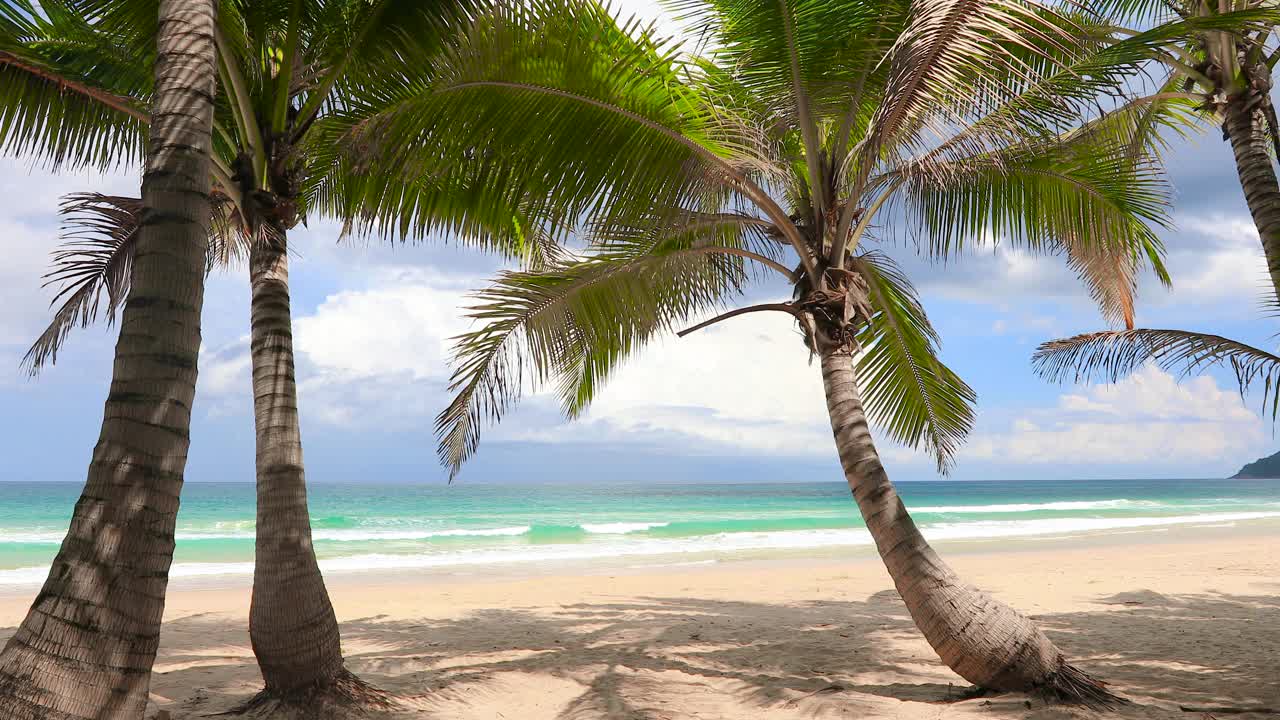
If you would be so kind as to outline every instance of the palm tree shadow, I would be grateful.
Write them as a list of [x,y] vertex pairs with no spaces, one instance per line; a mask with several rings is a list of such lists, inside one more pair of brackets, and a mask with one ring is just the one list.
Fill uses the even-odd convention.
[[[528,720],[657,720],[734,715],[741,717],[895,716],[900,703],[938,703],[956,700],[962,681],[945,668],[918,636],[897,595],[890,591],[859,601],[827,601],[786,605],[680,597],[646,597],[611,603],[583,603],[558,607],[483,610],[448,619],[394,620],[379,616],[343,623],[348,667],[369,681],[398,693],[408,710],[396,717],[498,717],[488,711],[493,702],[510,702],[515,681],[546,697],[544,707],[515,710]],[[1144,707],[1176,711],[1176,705],[1280,704],[1274,669],[1280,661],[1280,599],[1218,594],[1167,596],[1142,592],[1097,598],[1096,610],[1044,615],[1036,618],[1066,653],[1137,702],[1137,713]],[[177,719],[207,715],[235,706],[257,690],[258,678],[247,642],[227,643],[227,628],[244,619],[204,615],[170,621],[153,685],[159,703]],[[995,700],[1025,714],[1022,697]]]
[[1233,595],[1215,592],[1167,596],[1147,589],[1105,597],[1095,601],[1105,610],[1036,616],[1046,631],[1084,666],[1118,686],[1132,699],[1173,708],[1177,705],[1224,706],[1280,706],[1280,687],[1276,669],[1280,662],[1280,597]]

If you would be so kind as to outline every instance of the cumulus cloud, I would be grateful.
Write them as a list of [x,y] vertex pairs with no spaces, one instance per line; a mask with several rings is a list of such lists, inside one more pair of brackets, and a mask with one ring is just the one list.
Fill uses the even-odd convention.
[[[618,446],[667,447],[678,453],[786,457],[825,457],[833,451],[820,378],[788,316],[764,313],[731,320],[683,338],[662,338],[621,366],[583,417],[572,423],[557,418],[555,396],[548,389],[525,399],[524,407],[508,417],[504,427],[487,430],[487,439],[551,444],[588,442]],[[416,270],[380,273],[367,289],[336,292],[295,322],[302,398],[308,417],[323,423],[367,428],[390,424],[426,425],[446,403],[451,339],[470,327],[459,309],[469,304],[467,292],[481,280]],[[1118,383],[1068,390],[1050,407],[1012,407],[1016,414],[1005,428],[981,429],[961,453],[963,462],[1026,466],[1060,463],[1163,466],[1253,452],[1266,444],[1262,423],[1233,392],[1220,388],[1211,376],[1180,381],[1155,367],[1147,367]],[[231,387],[228,378],[247,377],[247,346],[243,339],[226,350],[211,354],[206,388]],[[929,465],[925,455],[885,443],[884,452],[891,462]]]
[[979,433],[962,452],[963,459],[1027,465],[1060,464],[1102,464],[1169,467],[1180,463],[1201,464],[1262,451],[1268,441],[1261,419],[1245,406],[1237,393],[1219,388],[1214,377],[1205,376],[1179,381],[1171,375],[1151,365],[1116,383],[1094,386],[1061,395],[1053,408],[1025,408],[1006,430]]
[[330,296],[310,315],[298,318],[295,323],[296,348],[320,373],[338,380],[398,375],[418,380],[447,376],[445,363],[451,346],[450,339],[466,329],[468,322],[462,317],[468,289],[480,286],[480,279],[445,275],[425,270],[401,270],[379,274],[370,289],[341,292]]
[[1252,307],[1268,282],[1259,237],[1252,219],[1245,213],[1229,214],[1214,213],[1179,217],[1179,231],[1170,244],[1168,264],[1173,283],[1173,293],[1149,293],[1147,298],[1158,303],[1226,301]]
[[516,438],[552,442],[581,440],[616,443],[672,440],[685,452],[723,453],[727,450],[786,456],[832,453],[832,443],[818,367],[808,365],[808,355],[789,315],[761,313],[727,321],[682,338],[663,338],[621,366],[587,412],[577,431],[564,432],[562,428],[543,428],[517,433]]
[[[469,327],[461,309],[470,304],[467,293],[480,285],[480,278],[445,274],[420,268],[403,268],[372,271],[365,289],[344,290],[328,296],[313,311],[294,314],[294,343],[298,371],[300,400],[308,417],[336,425],[366,426],[392,420],[419,420],[433,416],[445,401],[441,389],[449,374],[448,359],[452,338]],[[248,407],[250,368],[249,339],[247,335],[202,351],[201,391],[214,397],[213,412],[222,413]]]
[[43,275],[49,268],[50,253],[59,243],[57,212],[61,198],[68,193],[82,191],[137,194],[136,177],[125,172],[106,175],[86,171],[57,176],[31,167],[29,161],[0,157],[0,233],[5,249],[5,261],[0,266],[0,363],[13,368],[8,359],[19,357],[52,316],[47,305],[54,292],[42,287]]
[[[1144,273],[1139,295],[1139,314],[1149,307],[1167,308],[1172,305],[1222,303],[1252,308],[1267,279],[1257,232],[1249,216],[1244,212],[1216,213],[1178,215],[1174,231],[1161,234],[1166,246],[1166,265],[1174,283],[1171,291],[1162,287],[1150,272]],[[1057,307],[1093,314],[1093,304],[1086,289],[1062,257],[1029,252],[1009,244],[987,242],[943,265],[932,263],[907,252],[896,253],[921,291],[943,298],[992,305],[1004,311],[1028,302],[1053,302]]]

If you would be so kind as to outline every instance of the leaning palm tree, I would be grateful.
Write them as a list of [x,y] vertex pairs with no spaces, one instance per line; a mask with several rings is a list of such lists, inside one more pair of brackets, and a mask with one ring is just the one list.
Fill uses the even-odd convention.
[[[70,77],[54,75],[42,52],[29,53],[23,40],[39,36],[61,3],[10,0],[0,12],[0,143],[6,151],[32,154],[55,165],[106,165],[138,157],[149,121],[150,131],[142,188],[143,223],[129,275],[131,288],[123,307],[110,393],[86,484],[47,580],[26,618],[0,653],[0,716],[8,720],[135,720],[145,711],[174,545],[174,530],[189,441],[188,433],[197,372],[210,184],[210,144],[215,86],[214,2],[163,0],[148,19],[146,41],[100,48],[118,61],[131,51],[154,65],[154,82],[127,64],[78,67]],[[148,99],[149,115],[130,99],[101,96],[91,89],[95,80],[108,75],[135,84],[136,96]],[[91,14],[101,28],[121,27],[112,8],[103,6]],[[77,46],[41,48],[52,55],[75,56]]]
[[1099,92],[1120,92],[1157,47],[1187,27],[1169,27],[1117,41],[1087,17],[1020,0],[866,2],[862,0],[690,0],[678,6],[714,50],[706,57],[689,56],[637,23],[620,26],[597,4],[548,0],[497,11],[455,41],[442,62],[365,92],[390,107],[363,129],[376,150],[401,159],[405,173],[432,163],[416,153],[465,149],[470,162],[517,191],[538,184],[531,212],[587,244],[583,256],[538,272],[508,272],[482,293],[472,315],[482,326],[458,340],[453,402],[437,419],[442,459],[455,473],[476,450],[482,423],[500,419],[530,379],[555,385],[569,416],[581,413],[621,361],[656,336],[723,308],[762,273],[777,275],[793,289],[789,300],[735,309],[684,331],[750,312],[784,312],[794,317],[806,352],[820,363],[834,437],[846,480],[899,592],[924,636],[952,669],[977,686],[1102,705],[1116,700],[1102,685],[1074,667],[1032,621],[964,582],[939,558],[913,523],[884,470],[868,427],[868,416],[890,439],[928,449],[945,470],[972,425],[974,392],[936,357],[938,339],[905,275],[872,243],[899,238],[936,257],[951,256],[989,233],[1034,251],[1065,253],[1111,318],[1131,318],[1135,278],[1148,261],[1159,270],[1160,244],[1151,227],[1162,222],[1167,197],[1142,114],[1127,110],[1089,116]]
[[[217,29],[220,74],[225,91],[217,102],[215,187],[209,265],[227,265],[247,255],[251,289],[251,347],[257,452],[257,512],[254,581],[249,633],[266,688],[249,706],[380,699],[345,669],[337,620],[312,547],[299,424],[292,341],[288,267],[289,234],[311,214],[339,218],[354,230],[411,240],[437,229],[536,263],[547,250],[535,228],[519,222],[519,208],[487,193],[480,178],[441,169],[429,179],[382,178],[379,189],[390,182],[395,192],[376,196],[365,192],[363,177],[379,168],[356,165],[335,150],[335,142],[363,120],[355,114],[334,115],[334,109],[348,106],[345,95],[381,73],[395,72],[398,56],[434,53],[438,38],[465,14],[465,2],[429,7],[411,0],[329,0],[309,3],[225,2]],[[33,371],[53,360],[71,328],[105,314],[109,319],[128,289],[126,268],[133,262],[140,220],[135,199],[82,194],[68,199],[71,242],[56,254],[50,282],[60,287],[53,321],[27,354],[26,363]],[[127,88],[103,84],[100,94],[125,95]],[[56,26],[44,41],[63,41]]]

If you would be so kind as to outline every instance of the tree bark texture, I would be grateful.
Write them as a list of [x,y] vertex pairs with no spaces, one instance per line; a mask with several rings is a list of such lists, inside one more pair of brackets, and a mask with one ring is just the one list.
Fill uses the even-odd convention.
[[1226,121],[1226,131],[1233,150],[1238,174],[1247,204],[1259,234],[1274,294],[1280,302],[1280,186],[1268,148],[1269,140],[1263,112],[1260,108],[1250,108],[1241,102],[1230,105]]
[[214,38],[216,3],[209,0],[160,0],[150,147],[142,184],[143,212],[130,289],[123,312],[100,438],[93,452],[85,486],[49,575],[23,622],[0,654],[0,718],[7,720],[137,720],[143,716],[157,647],[174,544],[174,532],[189,443],[189,427],[197,373],[208,230],[210,182],[209,156],[216,74]]
[[256,436],[257,506],[255,568],[250,620],[251,641],[269,694],[285,694],[332,683],[344,673],[338,624],[314,553],[307,500],[295,377],[287,255],[282,237],[277,247],[259,241],[251,253],[251,339]]
[[962,678],[981,687],[995,690],[1027,692],[1058,700],[1103,706],[1119,701],[1098,682],[1070,665],[1063,654],[1031,620],[960,579],[929,545],[912,520],[883,467],[868,426],[851,355],[846,351],[835,350],[822,352],[822,375],[831,424],[842,468],[862,516],[887,569],[916,626],[945,663]]

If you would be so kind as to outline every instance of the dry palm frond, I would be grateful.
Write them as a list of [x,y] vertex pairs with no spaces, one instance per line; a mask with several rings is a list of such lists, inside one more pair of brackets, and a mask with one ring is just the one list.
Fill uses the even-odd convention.
[[1041,344],[1033,358],[1033,368],[1042,377],[1055,383],[1071,379],[1077,382],[1114,382],[1150,362],[1163,369],[1183,376],[1215,366],[1228,366],[1234,371],[1242,398],[1257,383],[1263,383],[1263,413],[1270,407],[1274,421],[1280,406],[1280,356],[1221,336],[1181,330],[1157,329],[1135,329],[1131,330],[1084,334]]
[[50,305],[58,307],[50,324],[24,356],[23,365],[33,376],[47,363],[56,363],[58,349],[75,326],[86,327],[104,310],[109,323],[113,322],[127,295],[142,206],[141,199],[90,193],[68,195],[60,208],[64,216],[63,237],[68,241],[53,253],[53,269],[44,276],[45,286],[61,286]]

